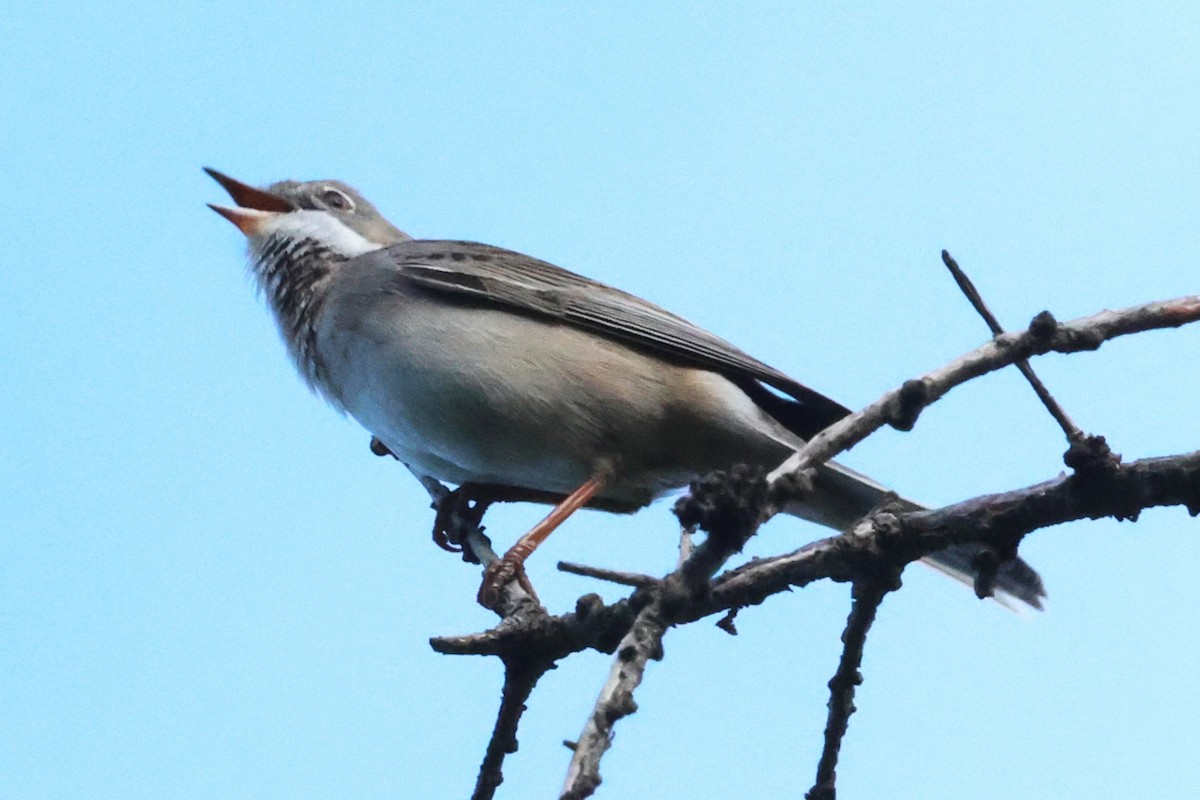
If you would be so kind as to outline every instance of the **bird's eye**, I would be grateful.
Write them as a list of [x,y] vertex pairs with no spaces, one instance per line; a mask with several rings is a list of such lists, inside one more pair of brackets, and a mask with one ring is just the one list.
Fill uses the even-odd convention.
[[344,211],[353,211],[355,206],[350,197],[343,192],[333,188],[327,188],[322,192],[321,197],[325,204],[331,208]]

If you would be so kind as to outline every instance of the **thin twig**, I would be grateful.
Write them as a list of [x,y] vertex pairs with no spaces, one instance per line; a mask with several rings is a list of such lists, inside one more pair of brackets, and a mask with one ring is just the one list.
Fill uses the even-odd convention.
[[633,587],[649,587],[658,583],[659,579],[649,575],[615,570],[585,565],[572,562],[561,561],[556,565],[559,571],[605,581],[616,584]]
[[641,683],[648,661],[662,658],[662,638],[667,628],[659,603],[653,602],[642,609],[619,646],[607,679],[602,687],[592,713],[574,747],[566,779],[560,796],[561,800],[581,800],[592,795],[601,782],[599,770],[600,760],[611,744],[613,726],[616,721],[635,712],[637,708],[632,692]]
[[[1015,362],[1015,366],[1025,377],[1047,410],[1059,424],[1070,442],[1074,443],[1084,438],[1085,434],[1070,418],[1062,407],[1051,394],[1026,360],[1022,359]],[[993,315],[975,286],[948,251],[942,250],[941,255],[943,262],[968,300],[984,320],[994,335],[999,336],[1005,333],[997,318]]]
[[815,783],[806,795],[806,800],[833,800],[836,796],[836,769],[842,741],[848,729],[849,718],[855,712],[854,698],[857,686],[862,683],[861,665],[867,634],[876,616],[878,608],[886,594],[899,587],[899,569],[884,575],[858,581],[853,584],[852,606],[842,638],[843,650],[837,670],[829,683],[830,695],[824,745],[818,765]]
[[480,768],[472,800],[491,800],[503,779],[501,768],[506,755],[517,751],[517,729],[527,701],[538,681],[552,665],[527,661],[517,662],[506,661],[505,678],[501,701],[493,731]]
[[685,526],[681,526],[678,552],[677,567],[681,566],[691,555],[695,548],[694,537],[695,531]]
[[700,527],[708,534],[699,546],[685,548],[688,552],[675,571],[656,583],[649,593],[651,600],[639,612],[619,646],[612,667],[573,753],[561,797],[565,800],[576,800],[590,796],[600,783],[599,763],[610,744],[614,722],[636,711],[632,692],[641,682],[647,661],[662,658],[662,638],[679,611],[687,608],[694,597],[707,595],[712,577],[758,528],[767,504],[766,483],[761,471],[740,465],[726,474],[712,474],[692,484],[690,495],[677,502],[675,512],[686,532]]
[[[503,779],[502,767],[506,755],[517,750],[517,730],[528,699],[541,676],[554,665],[554,660],[540,657],[535,652],[524,657],[504,657],[505,679],[495,724],[480,767],[471,800],[491,800]],[[477,562],[485,566],[499,559],[481,528],[478,517],[472,518],[464,509],[455,507],[447,517],[455,539],[473,554]],[[532,617],[545,616],[545,610],[514,581],[505,587],[497,608],[504,622],[519,624]],[[436,509],[452,494],[439,480],[413,472],[429,494]]]

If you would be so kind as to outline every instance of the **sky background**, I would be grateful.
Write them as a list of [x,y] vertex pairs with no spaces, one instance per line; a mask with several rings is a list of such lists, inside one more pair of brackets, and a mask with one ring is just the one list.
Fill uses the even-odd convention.
[[[940,3],[822,8],[791,4],[356,4],[337,10],[329,3],[15,4],[0,17],[0,299],[0,798],[387,798],[468,796],[491,727],[502,672],[495,661],[434,655],[427,638],[484,629],[495,619],[474,603],[479,573],[430,543],[427,497],[401,466],[368,453],[368,434],[304,390],[244,272],[241,235],[203,205],[226,197],[199,169],[209,165],[250,183],[337,177],[356,185],[402,228],[418,237],[474,239],[526,252],[656,300],[853,408],[983,342],[987,331],[945,274],[937,254],[948,247],[1010,328],[1047,309],[1064,319],[1200,290],[1200,6],[1194,3]],[[1146,513],[1139,523],[1076,523],[1031,535],[1021,552],[1041,569],[1051,595],[1046,613],[1019,618],[918,566],[881,608],[839,773],[842,797],[1193,797],[1200,777],[1200,631],[1191,597],[1200,551],[1197,521],[1171,508]],[[813,778],[849,589],[823,583],[742,613],[735,639],[704,623],[671,632],[603,766],[602,798],[801,796]],[[957,389],[906,435],[887,430],[847,455],[847,463],[931,505],[1025,485],[1060,473],[1063,438],[1014,370]],[[1035,366],[1074,418],[1130,459],[1200,448],[1200,327],[1122,339],[1093,354],[1039,359]],[[558,558],[659,574],[675,562],[676,522],[663,502],[629,519],[582,513],[532,558],[529,574],[554,612],[605,586],[553,572]],[[610,658],[589,652],[549,673],[533,698],[500,797],[553,797]],[[758,535],[750,554],[788,550],[825,533],[795,520],[775,520]],[[543,512],[518,506],[489,514],[488,531],[505,547]]]

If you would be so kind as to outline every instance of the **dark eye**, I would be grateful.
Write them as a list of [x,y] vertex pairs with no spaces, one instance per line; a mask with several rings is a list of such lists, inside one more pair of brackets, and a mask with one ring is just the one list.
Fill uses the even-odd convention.
[[353,211],[355,206],[352,200],[343,192],[333,188],[327,188],[322,192],[321,197],[325,204],[330,208],[345,211]]

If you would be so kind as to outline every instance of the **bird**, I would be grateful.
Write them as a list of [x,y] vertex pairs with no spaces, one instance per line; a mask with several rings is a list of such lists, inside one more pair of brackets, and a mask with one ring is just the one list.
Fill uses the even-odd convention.
[[[271,310],[291,358],[307,385],[370,432],[377,453],[393,455],[420,478],[555,504],[552,512],[488,568],[478,598],[484,606],[495,607],[502,587],[515,577],[530,589],[522,564],[536,546],[579,507],[631,513],[715,470],[742,464],[768,469],[777,466],[817,433],[850,413],[846,407],[680,317],[634,295],[518,252],[472,241],[416,239],[391,224],[360,192],[339,180],[279,181],[261,189],[205,167],[237,205],[208,204],[246,235],[250,271]],[[889,499],[910,510],[924,507],[832,460],[818,468],[812,491],[783,511],[842,532]],[[1041,609],[1045,591],[1039,574],[1019,557],[1000,566],[994,595],[1006,604]],[[927,556],[926,563],[965,583],[973,584],[979,547],[958,546]]]

